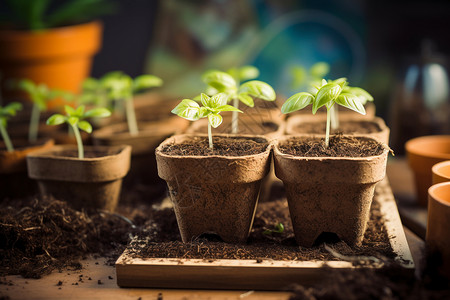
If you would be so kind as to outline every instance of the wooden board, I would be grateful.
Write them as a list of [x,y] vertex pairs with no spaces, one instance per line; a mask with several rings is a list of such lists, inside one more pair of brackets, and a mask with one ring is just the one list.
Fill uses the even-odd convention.
[[[311,285],[325,277],[329,272],[324,266],[333,268],[346,269],[355,268],[351,261],[286,261],[264,260],[260,262],[253,260],[233,260],[229,259],[208,261],[199,259],[147,258],[133,258],[127,254],[127,249],[116,262],[116,272],[117,284],[122,287],[186,288],[207,289],[243,289],[266,290],[278,290],[287,286],[291,283],[299,283],[305,285]],[[414,272],[414,264],[397,209],[396,203],[387,179],[378,184],[375,197],[380,204],[390,242],[394,252],[398,255],[396,259],[404,268],[405,272]],[[368,264],[360,267],[383,267],[383,263],[378,264]]]

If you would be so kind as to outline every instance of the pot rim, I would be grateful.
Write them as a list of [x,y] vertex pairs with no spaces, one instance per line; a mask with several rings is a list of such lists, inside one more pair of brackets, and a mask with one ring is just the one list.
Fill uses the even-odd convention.
[[268,144],[265,150],[262,152],[254,154],[238,156],[212,155],[211,156],[191,155],[171,155],[163,153],[161,150],[163,146],[173,141],[176,143],[176,139],[183,139],[193,137],[208,137],[208,134],[181,134],[179,135],[174,135],[166,139],[156,148],[155,153],[157,155],[168,158],[181,158],[212,159],[217,159],[217,158],[233,160],[239,159],[243,159],[251,157],[264,156],[271,152],[272,148],[272,144],[270,140],[266,137],[261,135],[250,135],[240,134],[236,135],[232,134],[216,134],[212,137],[227,137],[234,138],[232,137],[252,138],[259,138],[265,140]]
[[285,158],[300,160],[311,160],[316,161],[329,160],[354,161],[368,161],[386,155],[391,149],[385,144],[371,137],[366,136],[362,135],[343,135],[344,137],[361,138],[372,140],[383,145],[383,152],[378,155],[362,157],[345,157],[327,156],[313,157],[301,156],[297,156],[289,154],[282,153],[278,147],[280,141],[284,141],[292,138],[309,137],[321,138],[325,135],[310,135],[307,134],[303,135],[286,135],[273,141],[273,146],[274,154],[281,156]]
[[435,201],[445,206],[450,208],[450,201],[443,200],[441,197],[437,197],[436,194],[436,190],[439,189],[444,188],[449,190],[446,191],[450,191],[450,182],[442,182],[444,183],[439,183],[431,186],[428,190],[428,193],[430,200]]
[[429,136],[423,136],[411,139],[405,143],[405,148],[407,153],[419,156],[426,157],[441,159],[446,160],[450,160],[450,153],[446,153],[434,151],[429,151],[427,146],[432,142],[438,142],[441,144],[445,144],[450,146],[450,135],[431,135]]
[[[432,169],[432,173],[433,173],[438,176],[450,180],[450,164],[450,160],[446,160],[433,165]],[[449,172],[446,173],[442,172],[444,168],[449,171]]]
[[79,23],[60,26],[47,28],[40,30],[18,29],[11,28],[5,29],[0,29],[0,36],[4,36],[9,38],[13,35],[23,37],[30,36],[38,34],[42,35],[47,33],[52,32],[60,34],[64,34],[70,31],[77,30],[81,28],[90,27],[103,27],[103,22],[99,19],[95,19],[93,20]]

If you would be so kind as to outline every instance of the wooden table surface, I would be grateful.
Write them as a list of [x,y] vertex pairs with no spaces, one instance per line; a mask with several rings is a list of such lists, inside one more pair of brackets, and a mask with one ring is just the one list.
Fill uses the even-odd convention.
[[[96,259],[92,258],[82,262],[83,270],[67,270],[60,273],[55,272],[41,279],[25,279],[19,276],[8,276],[0,279],[0,298],[6,296],[15,299],[132,299],[136,300],[159,299],[287,299],[291,296],[290,292],[244,291],[198,290],[181,290],[133,288],[119,288],[116,283],[115,268],[106,264],[103,258]],[[414,189],[411,172],[403,158],[389,159],[387,173],[394,195],[404,199],[414,199]],[[420,267],[420,259],[423,253],[424,241],[416,234],[404,225],[406,235],[416,266]],[[423,222],[423,214],[422,221],[417,221],[417,223]]]

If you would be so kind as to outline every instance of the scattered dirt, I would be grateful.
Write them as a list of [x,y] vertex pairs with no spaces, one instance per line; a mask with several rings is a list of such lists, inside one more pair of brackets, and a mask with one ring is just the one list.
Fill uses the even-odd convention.
[[[370,121],[358,120],[353,121],[340,121],[339,128],[335,130],[331,130],[331,134],[354,134],[356,133],[361,134],[374,133],[382,131],[379,124]],[[321,123],[315,122],[306,122],[297,125],[294,129],[296,133],[322,134],[325,134],[326,126],[325,122]]]
[[193,137],[192,139],[179,143],[167,145],[162,148],[162,153],[170,155],[195,156],[211,156],[215,155],[234,156],[241,156],[262,153],[267,149],[268,143],[263,138],[225,137],[213,137],[213,150],[209,149],[208,137]]
[[374,156],[382,154],[385,149],[382,144],[371,139],[339,135],[331,135],[329,142],[329,148],[326,147],[324,138],[304,137],[297,137],[287,140],[278,146],[282,153],[298,156],[307,157],[365,157]]

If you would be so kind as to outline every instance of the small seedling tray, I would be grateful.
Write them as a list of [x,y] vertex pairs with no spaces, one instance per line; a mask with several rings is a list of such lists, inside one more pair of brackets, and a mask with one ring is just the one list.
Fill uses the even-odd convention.
[[[360,264],[350,260],[330,261],[289,261],[265,260],[261,261],[253,260],[224,259],[220,260],[161,258],[132,258],[126,249],[116,262],[117,284],[122,287],[182,288],[209,289],[244,289],[267,290],[278,290],[287,286],[292,283],[297,283],[308,286],[322,280],[329,272],[329,268],[341,269],[362,268],[382,268],[386,266],[382,261],[375,263]],[[404,269],[405,273],[414,272],[415,267],[402,225],[394,197],[387,178],[377,185],[375,195],[376,199],[380,204],[380,209],[384,219],[384,224],[393,250],[397,255],[396,260]]]

